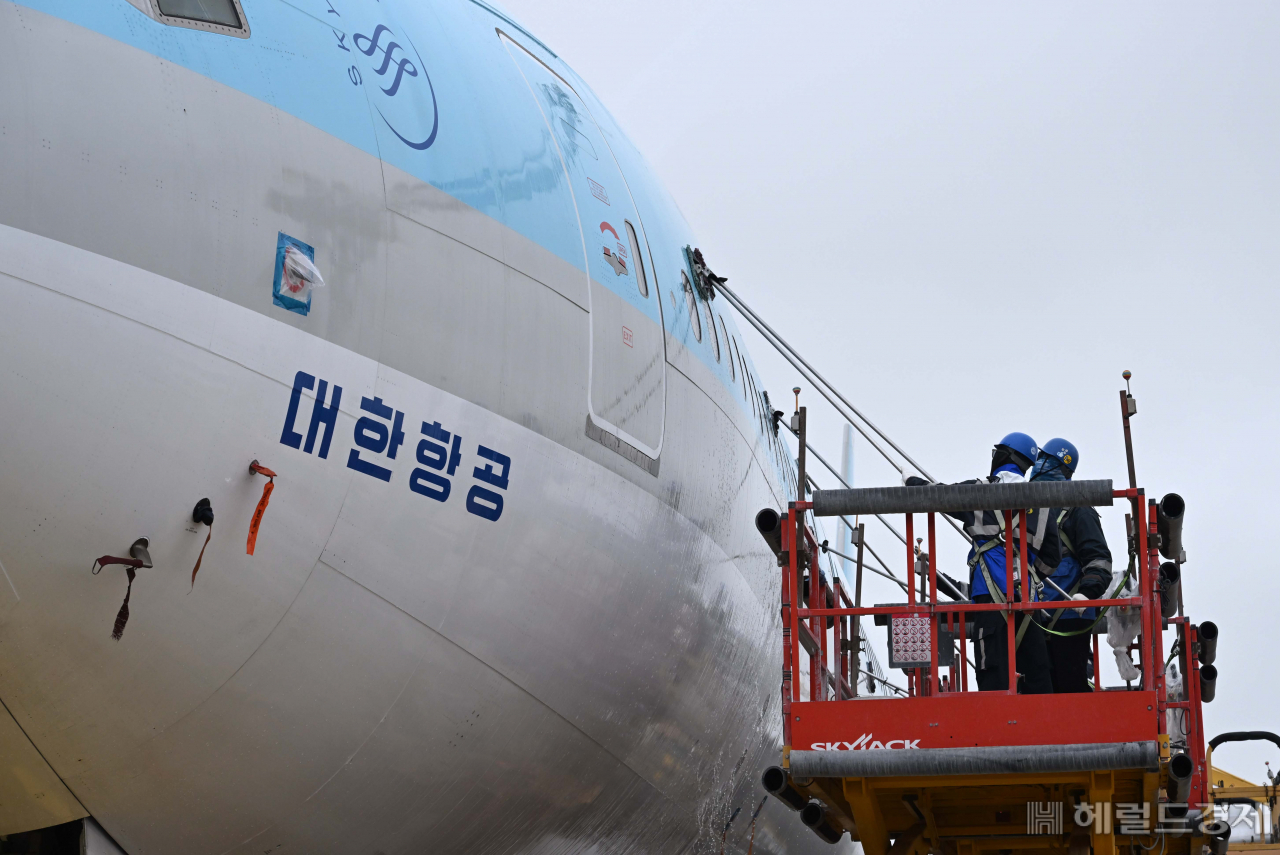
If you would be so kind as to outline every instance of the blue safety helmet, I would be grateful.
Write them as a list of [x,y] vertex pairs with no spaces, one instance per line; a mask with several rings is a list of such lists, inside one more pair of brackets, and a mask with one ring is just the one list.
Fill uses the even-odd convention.
[[1074,473],[1079,461],[1079,453],[1076,447],[1070,441],[1060,438],[1055,438],[1048,441],[1041,449],[1041,455],[1056,457],[1060,462],[1063,468],[1069,473]]
[[1025,433],[1014,432],[1007,435],[996,444],[995,449],[1003,447],[1024,457],[1028,466],[1035,462],[1040,450],[1034,439]]

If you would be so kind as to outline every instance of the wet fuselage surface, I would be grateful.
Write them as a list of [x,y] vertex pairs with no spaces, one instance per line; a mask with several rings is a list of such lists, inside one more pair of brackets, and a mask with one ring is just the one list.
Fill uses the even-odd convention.
[[[780,746],[777,568],[751,526],[755,510],[784,503],[791,468],[766,423],[750,359],[722,305],[683,283],[690,228],[596,97],[551,50],[502,14],[476,2],[396,3],[367,0],[242,0],[243,33],[176,25],[148,0],[0,3],[0,429],[6,455],[0,471],[0,697],[15,728],[68,790],[64,803],[96,818],[127,852],[675,852],[717,848],[734,808],[725,851],[792,852],[823,846],[776,802],[760,811],[759,775]],[[306,254],[325,283],[295,300],[276,275],[287,249]],[[147,536],[152,567],[88,569],[97,556],[125,556],[137,537]],[[266,479],[247,468],[253,459],[277,473],[252,554],[245,543]],[[207,497],[214,524],[193,521],[192,508]],[[118,641],[111,637],[127,592],[127,617]]]

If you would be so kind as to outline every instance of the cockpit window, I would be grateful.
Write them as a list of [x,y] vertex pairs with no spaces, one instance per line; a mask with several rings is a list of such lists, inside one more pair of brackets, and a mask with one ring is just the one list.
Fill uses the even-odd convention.
[[165,23],[242,37],[248,37],[248,29],[239,0],[152,0],[155,4],[157,16]]

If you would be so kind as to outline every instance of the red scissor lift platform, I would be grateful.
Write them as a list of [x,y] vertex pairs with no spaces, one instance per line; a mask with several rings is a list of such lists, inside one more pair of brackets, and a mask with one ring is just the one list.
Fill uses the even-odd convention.
[[[817,490],[810,501],[791,502],[774,541],[782,571],[784,749],[781,764],[765,773],[765,787],[800,813],[805,824],[833,843],[847,830],[869,855],[1061,849],[1111,855],[1120,847],[1162,848],[1162,852],[1225,852],[1224,825],[1196,808],[1208,801],[1196,626],[1161,601],[1158,508],[1139,488],[1113,490],[1111,480]],[[1027,568],[1026,509],[1112,506],[1118,500],[1127,503],[1133,597],[1084,601],[1021,602],[1009,572],[1003,604],[939,601],[935,524],[940,513],[991,510],[1003,513],[1006,531],[1021,532],[1004,543],[1006,567]],[[970,691],[964,618],[982,610],[1007,614],[1009,673],[1016,673],[1014,613],[1086,607],[1117,609],[1140,618],[1140,634],[1132,647],[1142,677],[1133,685],[1104,689],[1099,678],[1089,694],[1017,695],[1015,679],[1008,691]],[[821,516],[903,513],[907,526],[907,604],[861,608],[836,579],[830,590],[815,569],[820,548],[806,514]],[[916,634],[919,666],[906,669],[907,697],[858,697],[858,621],[880,615],[900,640]],[[1187,698],[1170,700],[1165,686],[1164,632],[1173,631]],[[1186,735],[1172,748],[1166,729],[1166,711],[1185,709]],[[924,516],[929,560],[921,563],[914,548],[916,515]],[[809,583],[817,577],[815,606],[808,601]],[[1093,636],[1095,673],[1100,676],[1097,635]],[[802,658],[807,658],[809,678],[800,680]],[[946,642],[939,662],[939,633]]]

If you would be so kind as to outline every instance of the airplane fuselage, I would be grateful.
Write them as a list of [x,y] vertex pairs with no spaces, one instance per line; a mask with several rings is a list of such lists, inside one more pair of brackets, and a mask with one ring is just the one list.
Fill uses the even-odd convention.
[[[174,26],[147,0],[0,2],[0,561],[0,736],[28,742],[65,790],[18,805],[8,817],[92,815],[127,852],[676,852],[716,846],[735,807],[726,851],[745,851],[760,775],[780,747],[778,569],[751,524],[759,507],[785,507],[791,474],[732,318],[689,279],[690,227],[595,96],[545,45],[482,3],[355,0],[242,0],[245,33]],[[756,821],[755,852],[790,852],[820,844],[775,802]],[[325,286],[291,294],[277,273],[289,246],[311,259]],[[154,567],[89,569],[98,556],[123,556],[144,535]],[[248,534],[266,482],[251,460],[278,473],[250,555]],[[214,524],[193,521],[193,507],[207,497]],[[118,641],[111,639],[127,590],[129,612]]]

